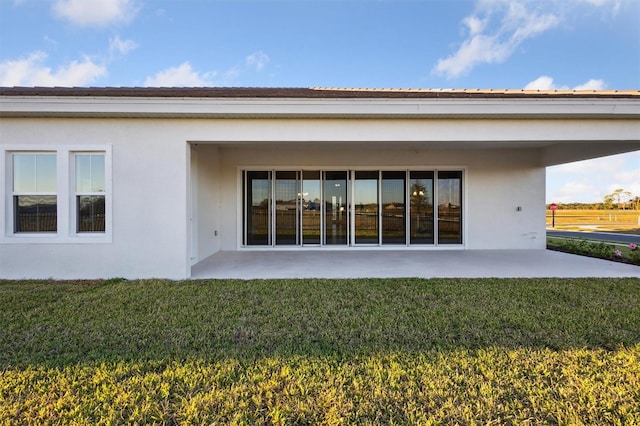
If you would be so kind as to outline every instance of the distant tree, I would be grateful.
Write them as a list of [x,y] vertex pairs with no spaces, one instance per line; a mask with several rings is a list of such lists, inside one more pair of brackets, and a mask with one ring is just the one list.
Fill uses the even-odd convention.
[[630,199],[632,194],[628,191],[620,188],[609,194],[604,196],[604,203],[609,209],[613,208],[614,204],[617,205],[618,210],[619,208],[625,209],[625,203]]

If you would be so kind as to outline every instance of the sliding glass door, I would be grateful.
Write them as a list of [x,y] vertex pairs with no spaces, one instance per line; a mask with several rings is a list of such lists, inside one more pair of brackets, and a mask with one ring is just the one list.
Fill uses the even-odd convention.
[[379,235],[378,230],[379,226],[378,201],[378,191],[379,171],[354,171],[355,176],[353,193],[354,203],[354,234],[355,244],[379,244]]
[[299,231],[300,227],[299,220],[299,196],[300,190],[299,173],[295,171],[275,171],[275,190],[275,241],[276,245],[295,245],[299,244]]
[[321,208],[321,186],[320,171],[303,171],[301,202],[302,214],[302,225],[303,245],[321,245],[321,240],[322,219]]
[[323,192],[324,206],[325,238],[324,245],[346,245],[348,241],[348,213],[347,209],[348,205],[347,192],[347,171],[326,171],[324,174],[324,188]]
[[463,171],[403,170],[267,170],[267,171],[243,171],[243,246],[406,246],[463,244]]
[[381,203],[382,244],[406,244],[406,216],[405,212],[406,196],[406,171],[382,171],[382,187],[381,192],[382,196]]
[[247,171],[244,182],[245,200],[245,244],[250,246],[257,245],[271,245],[271,171]]
[[434,171],[410,171],[410,178],[409,190],[410,204],[410,244],[434,244],[434,195],[433,191],[434,187]]

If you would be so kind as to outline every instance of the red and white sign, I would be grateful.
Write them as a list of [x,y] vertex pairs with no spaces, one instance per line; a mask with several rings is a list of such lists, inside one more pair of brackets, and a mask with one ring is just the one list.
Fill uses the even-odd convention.
[[557,210],[557,205],[556,203],[552,203],[551,205],[550,203],[550,210],[554,211]]

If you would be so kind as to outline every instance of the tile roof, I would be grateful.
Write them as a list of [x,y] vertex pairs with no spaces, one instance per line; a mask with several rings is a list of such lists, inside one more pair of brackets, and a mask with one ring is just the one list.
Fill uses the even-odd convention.
[[321,87],[299,88],[261,88],[239,87],[234,88],[216,87],[191,87],[187,88],[165,87],[156,88],[152,87],[0,87],[0,96],[98,97],[198,98],[566,98],[640,98],[640,90],[535,90],[513,89],[420,89],[382,88],[378,89],[364,88],[327,88]]

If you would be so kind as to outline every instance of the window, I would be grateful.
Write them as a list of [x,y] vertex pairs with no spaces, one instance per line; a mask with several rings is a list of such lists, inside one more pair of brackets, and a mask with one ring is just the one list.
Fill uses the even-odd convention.
[[104,153],[75,153],[75,197],[76,219],[76,232],[80,233],[89,232],[105,232],[105,157]]
[[57,209],[57,169],[55,153],[14,153],[12,157],[13,185],[12,191],[13,195],[14,227],[14,233],[57,233],[58,222]]
[[0,176],[3,195],[0,199],[0,243],[23,244],[27,241],[40,244],[79,243],[112,243],[112,183],[111,179],[112,151],[110,145],[79,145],[73,146],[55,145],[5,145],[0,147]]

